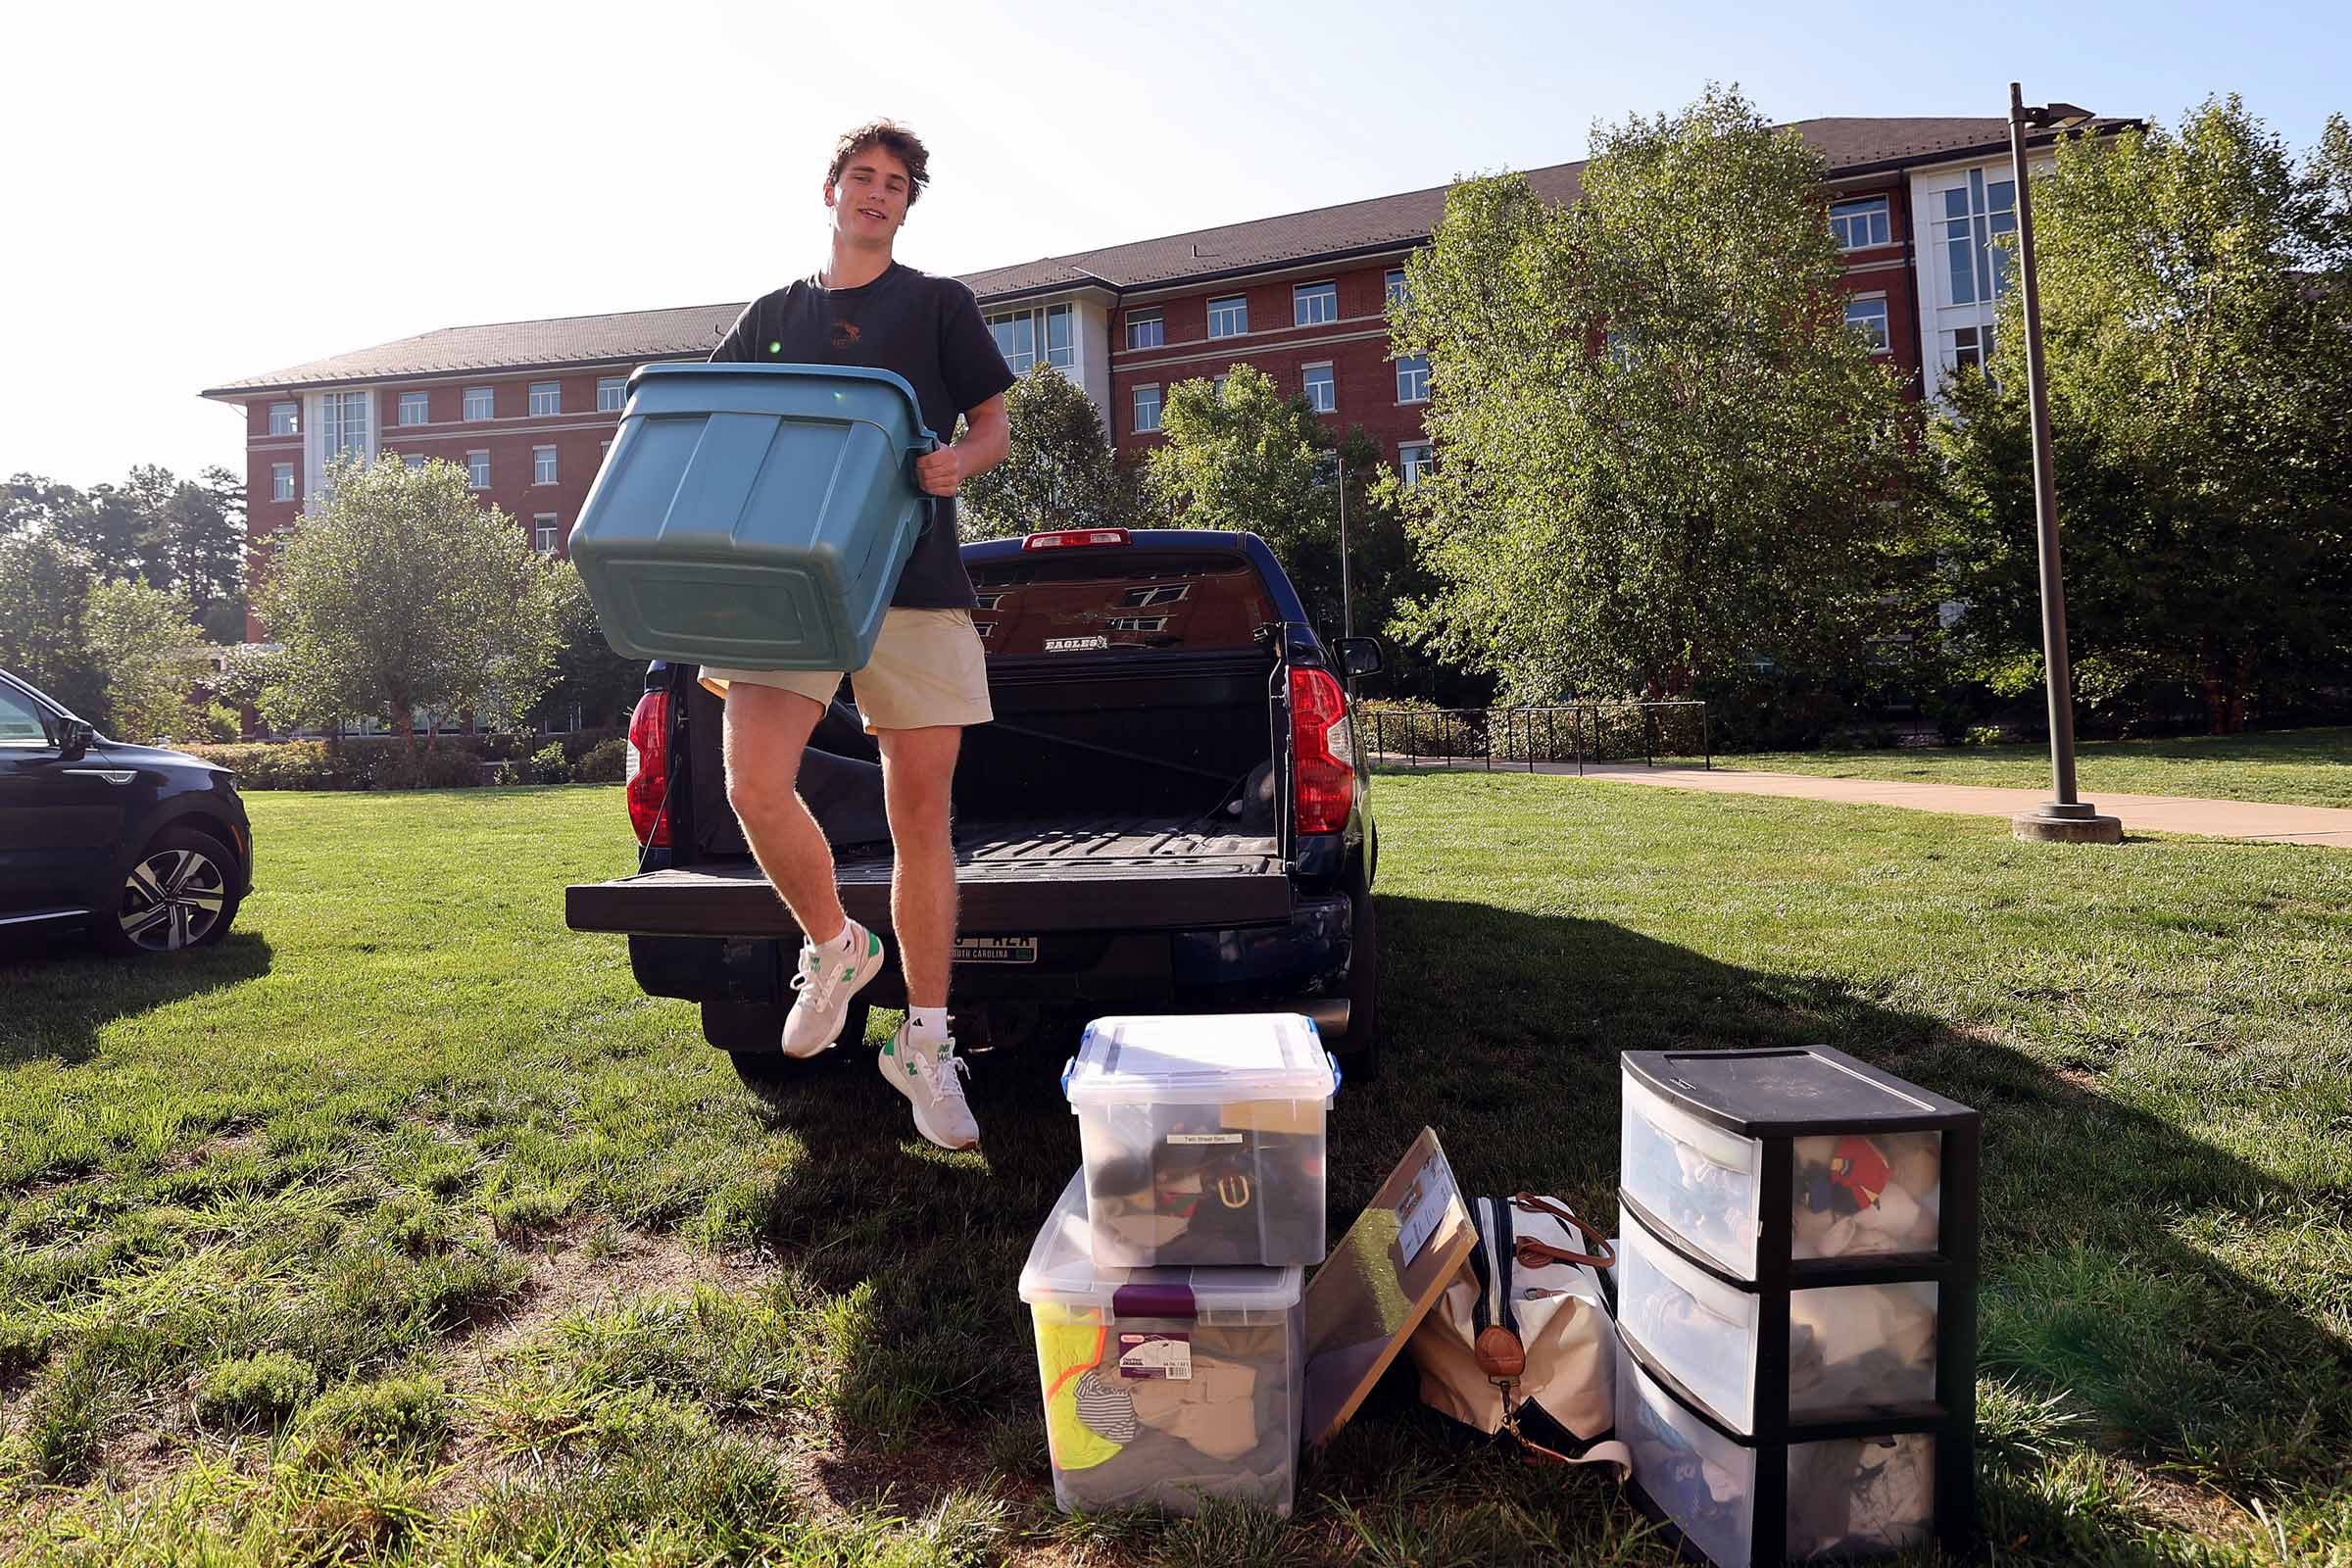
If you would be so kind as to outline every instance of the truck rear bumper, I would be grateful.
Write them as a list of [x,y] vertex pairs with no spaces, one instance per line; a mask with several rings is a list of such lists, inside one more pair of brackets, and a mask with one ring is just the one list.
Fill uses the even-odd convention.
[[[1280,920],[1153,931],[984,932],[974,929],[967,902],[965,935],[1035,935],[1034,956],[1027,961],[956,962],[953,998],[958,1006],[1009,1003],[1091,1007],[1101,1011],[1305,1011],[1331,1037],[1346,1031],[1351,908],[1346,894],[1307,898]],[[631,933],[631,966],[646,993],[688,1000],[777,1004],[787,999],[786,981],[800,933],[785,916],[786,934],[711,936]],[[882,1006],[904,1005],[905,993],[895,959],[862,995]]]

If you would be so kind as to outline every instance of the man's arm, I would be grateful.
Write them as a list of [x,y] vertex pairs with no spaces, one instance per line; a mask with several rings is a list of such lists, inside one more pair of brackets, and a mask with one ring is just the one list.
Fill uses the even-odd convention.
[[961,481],[982,474],[1003,463],[1008,454],[1009,430],[1004,394],[998,394],[965,413],[966,431],[961,440],[917,460],[918,474],[924,489],[933,495],[950,496],[956,494]]

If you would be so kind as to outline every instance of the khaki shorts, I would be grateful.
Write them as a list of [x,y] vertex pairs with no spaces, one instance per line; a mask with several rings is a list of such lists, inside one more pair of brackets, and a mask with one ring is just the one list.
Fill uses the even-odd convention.
[[[968,610],[909,608],[890,608],[867,665],[850,675],[866,732],[984,724],[993,718],[982,644]],[[822,705],[831,703],[843,678],[844,671],[753,670],[705,666],[701,679],[705,686],[723,698],[730,683],[740,682],[795,692]]]

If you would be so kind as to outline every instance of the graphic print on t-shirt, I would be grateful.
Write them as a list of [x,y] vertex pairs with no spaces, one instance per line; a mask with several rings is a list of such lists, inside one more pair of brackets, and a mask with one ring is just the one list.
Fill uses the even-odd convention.
[[837,318],[833,323],[831,345],[836,351],[855,347],[860,337],[860,329],[855,321]]

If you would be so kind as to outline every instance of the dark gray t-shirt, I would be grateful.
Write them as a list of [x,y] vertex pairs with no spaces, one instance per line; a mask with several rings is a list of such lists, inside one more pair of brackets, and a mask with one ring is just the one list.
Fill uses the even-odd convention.
[[[894,262],[879,277],[859,287],[829,289],[814,277],[800,279],[750,304],[709,359],[726,363],[826,364],[887,369],[905,377],[916,394],[924,421],[944,444],[953,437],[956,417],[1006,390],[1015,381],[967,286],[954,278],[934,276]],[[916,542],[891,603],[899,608],[970,609],[976,602],[958,551],[955,504],[943,498],[932,527]]]

